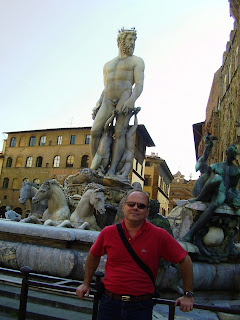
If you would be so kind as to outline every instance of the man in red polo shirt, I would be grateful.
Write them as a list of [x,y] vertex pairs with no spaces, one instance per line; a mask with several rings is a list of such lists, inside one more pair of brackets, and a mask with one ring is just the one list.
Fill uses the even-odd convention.
[[[117,230],[117,225],[112,225],[104,228],[91,248],[88,256],[86,262],[84,282],[76,290],[77,296],[82,300],[84,295],[89,295],[90,291],[90,284],[94,273],[97,268],[102,255],[107,254],[107,261],[105,267],[105,276],[103,280],[105,290],[100,302],[98,316],[98,320],[119,320],[124,319],[131,320],[135,319],[140,320],[151,320],[153,304],[151,299],[155,290],[153,283],[148,275],[137,264],[127,250],[124,245]],[[157,227],[145,221],[149,211],[149,199],[146,193],[142,191],[133,191],[128,194],[122,207],[124,214],[124,219],[121,223],[122,228],[125,235],[132,248],[138,256],[151,270],[155,279],[157,275],[159,262],[161,258],[172,263],[179,263],[183,284],[185,294],[176,300],[176,305],[179,304],[182,311],[187,312],[193,309],[194,300],[192,291],[193,287],[193,276],[192,263],[191,259],[187,253],[169,233],[163,229]]]

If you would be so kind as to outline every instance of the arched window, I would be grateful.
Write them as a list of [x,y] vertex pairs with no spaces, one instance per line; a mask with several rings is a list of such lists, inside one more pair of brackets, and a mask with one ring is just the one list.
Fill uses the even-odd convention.
[[144,180],[145,178],[144,182],[144,186],[151,186],[151,176],[149,175],[144,175]]
[[44,146],[46,143],[46,136],[41,136],[40,139],[39,144],[40,146]]
[[5,206],[1,206],[0,209],[0,217],[3,218],[5,217],[5,212],[6,212],[5,208],[7,208]]
[[22,209],[20,207],[16,207],[15,209],[14,207],[14,211],[19,214],[22,215]]
[[61,145],[62,143],[62,136],[58,136],[57,141],[57,145]]
[[26,162],[26,167],[32,167],[32,162],[33,160],[31,156],[29,157],[27,157]]
[[60,155],[59,157],[58,155],[54,157],[53,162],[53,167],[59,167],[60,165]]
[[8,188],[9,180],[9,178],[4,178],[3,182],[3,186],[1,187],[5,188]]
[[85,144],[90,144],[90,141],[91,135],[86,135],[85,140]]
[[15,147],[16,145],[16,139],[14,136],[12,139],[11,137],[10,143],[10,147]]
[[18,183],[18,179],[16,178],[14,178],[13,181],[12,185],[12,189],[18,189],[19,187]]
[[70,155],[67,157],[66,163],[66,167],[73,167],[74,161],[74,156]]
[[35,136],[31,136],[29,140],[29,146],[34,146],[36,141],[36,137]]
[[17,157],[16,162],[16,167],[22,167],[22,158],[21,157]]
[[135,169],[137,172],[138,168],[138,160],[136,160],[135,165]]
[[7,161],[6,167],[11,167],[12,165],[12,159],[13,158],[9,157],[8,156]]
[[81,163],[81,168],[88,168],[89,155],[88,157],[88,155],[84,155],[82,158]]
[[43,158],[40,156],[38,157],[37,158],[36,163],[36,167],[42,167],[42,162]]
[[76,135],[71,135],[70,142],[70,144],[75,144],[76,140]]

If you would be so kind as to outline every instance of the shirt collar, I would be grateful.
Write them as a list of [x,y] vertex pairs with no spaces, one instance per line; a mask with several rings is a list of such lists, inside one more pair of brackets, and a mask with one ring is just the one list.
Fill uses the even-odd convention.
[[[145,220],[143,224],[140,229],[142,231],[146,231],[150,229],[150,223]],[[123,230],[127,230],[126,228],[124,218],[121,222],[122,228]]]

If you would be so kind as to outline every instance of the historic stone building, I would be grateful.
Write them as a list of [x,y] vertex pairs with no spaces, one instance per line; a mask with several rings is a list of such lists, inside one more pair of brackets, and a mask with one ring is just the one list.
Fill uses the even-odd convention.
[[169,205],[169,213],[171,212],[173,208],[177,206],[181,200],[187,200],[191,198],[193,198],[192,192],[193,186],[196,180],[188,180],[184,179],[185,176],[181,174],[182,173],[178,171],[177,173],[173,175],[174,179],[172,181],[170,185]]
[[145,172],[144,176],[145,180],[143,190],[149,193],[150,199],[154,199],[159,201],[160,205],[160,209],[159,211],[163,216],[167,216],[169,212],[169,200],[170,184],[173,178],[170,170],[167,165],[166,161],[160,157],[156,154],[152,153],[151,156],[147,155],[145,162]]
[[[239,14],[239,1],[230,0],[230,11],[235,20],[234,25],[234,29],[231,31],[230,38],[226,46],[226,50],[223,55],[222,66],[215,73],[206,110],[206,118],[204,122],[198,123],[193,125],[194,136],[196,149],[196,155],[198,159],[202,154],[204,146],[204,135],[210,133],[218,138],[218,142],[216,142],[211,155],[209,158],[209,164],[216,162],[220,162],[225,160],[225,151],[227,147],[234,143],[237,145],[239,151],[240,153],[240,69],[239,65],[240,53],[240,37]],[[238,155],[237,160],[240,166],[240,155]]]
[[0,152],[0,174],[2,170],[3,160],[4,156],[3,158],[3,154],[4,153]]
[[[74,128],[66,128],[26,131],[7,132],[8,137],[4,144],[3,152],[0,158],[0,166],[2,161],[2,167],[0,179],[0,214],[5,212],[5,208],[8,204],[19,213],[26,212],[30,207],[25,208],[19,204],[19,194],[23,180],[33,181],[40,186],[45,180],[55,178],[63,185],[65,178],[70,175],[78,172],[79,169],[89,167],[91,162],[89,145],[90,141],[90,127]],[[139,125],[134,136],[135,147],[134,150],[134,166],[130,173],[130,182],[140,182],[143,187],[146,146],[150,147],[155,146],[144,125]]]

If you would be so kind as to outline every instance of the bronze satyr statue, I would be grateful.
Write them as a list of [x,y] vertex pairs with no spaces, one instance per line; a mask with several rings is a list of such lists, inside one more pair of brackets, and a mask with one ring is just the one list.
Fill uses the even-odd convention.
[[234,208],[235,209],[240,209],[240,194],[237,189],[237,185],[240,177],[240,170],[233,162],[236,158],[238,151],[236,145],[232,145],[226,149],[226,161],[219,163],[215,163],[208,167],[208,178],[205,182],[199,194],[195,198],[188,200],[192,202],[197,201],[204,201],[209,202],[209,205],[205,211],[201,214],[199,218],[187,234],[182,238],[186,241],[190,241],[193,235],[203,227],[210,219],[213,215],[216,209],[221,205],[225,203]]

